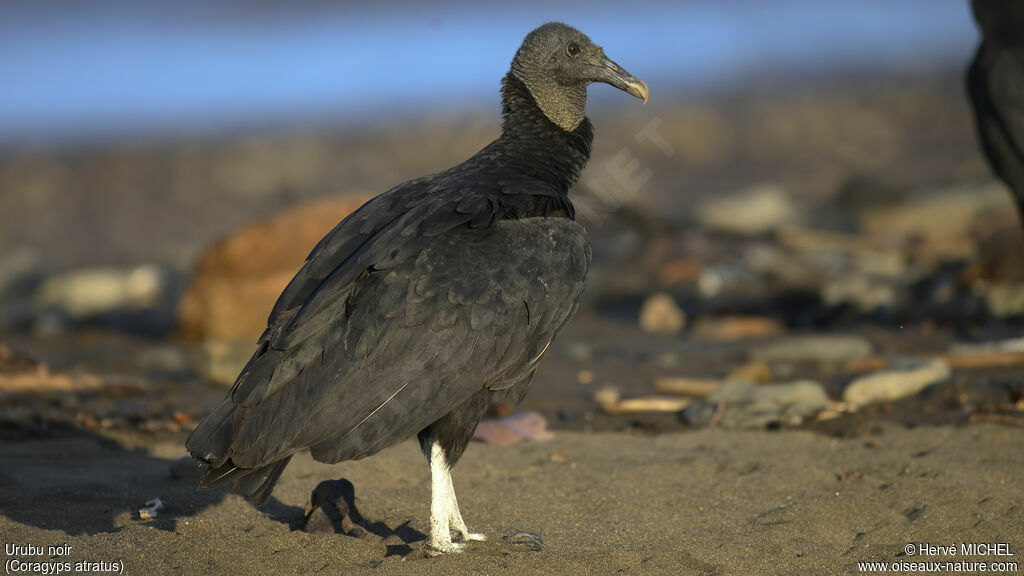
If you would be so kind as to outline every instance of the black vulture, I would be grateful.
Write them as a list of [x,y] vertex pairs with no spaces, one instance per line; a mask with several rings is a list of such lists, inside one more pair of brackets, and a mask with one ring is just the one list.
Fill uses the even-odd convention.
[[972,8],[982,36],[982,41],[967,74],[968,94],[974,110],[977,130],[982,149],[996,175],[1004,181],[1015,197],[1021,221],[1024,225],[1024,0],[972,0]]
[[[647,102],[648,87],[605,56],[603,49],[577,30],[562,23],[548,23],[527,34],[502,82],[502,135],[464,162],[443,172],[407,181],[370,200],[324,236],[276,302],[255,352],[220,405],[198,425],[187,441],[189,453],[210,465],[199,487],[227,485],[254,503],[264,504],[292,455],[308,449],[317,461],[332,463],[366,457],[416,434],[432,473],[429,547],[441,552],[457,551],[468,540],[483,538],[466,530],[452,487],[450,469],[459,460],[487,407],[494,401],[519,402],[527,392],[542,355],[577,310],[592,254],[584,228],[574,221],[574,208],[568,196],[590,156],[593,128],[584,114],[588,84],[603,81]],[[453,543],[452,531],[463,541]]]

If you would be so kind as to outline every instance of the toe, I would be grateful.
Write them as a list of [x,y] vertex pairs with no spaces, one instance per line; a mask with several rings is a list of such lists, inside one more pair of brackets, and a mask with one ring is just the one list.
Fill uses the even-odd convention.
[[443,542],[441,543],[432,543],[429,547],[428,554],[432,556],[436,556],[444,554],[459,553],[463,551],[465,544],[460,542]]
[[472,541],[484,541],[488,539],[484,533],[473,533],[464,527],[460,528],[452,528],[451,530],[454,538],[465,542]]

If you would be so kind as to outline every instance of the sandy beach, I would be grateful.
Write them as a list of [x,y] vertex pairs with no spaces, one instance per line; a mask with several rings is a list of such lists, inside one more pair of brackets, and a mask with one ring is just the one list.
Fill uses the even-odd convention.
[[[297,457],[286,471],[270,504],[260,511],[227,491],[195,492],[196,477],[173,478],[169,468],[184,454],[181,443],[168,440],[143,446],[132,440],[71,435],[59,440],[1,443],[0,535],[5,544],[72,547],[66,556],[16,556],[20,561],[122,562],[125,574],[372,574],[857,574],[857,563],[913,561],[904,549],[909,544],[1002,543],[1016,556],[963,558],[939,555],[917,558],[927,560],[1016,561],[1024,551],[1024,496],[1019,486],[1024,430],[984,425],[906,428],[881,424],[871,437],[841,440],[806,431],[760,432],[703,431],[660,435],[560,432],[553,441],[505,447],[475,444],[453,473],[467,524],[490,537],[456,555],[433,558],[424,554],[430,475],[414,442],[405,442],[367,460],[328,466]],[[314,487],[322,481],[341,478],[351,480],[366,536],[308,534],[299,530]],[[137,509],[154,496],[166,503],[155,520],[140,521]]]

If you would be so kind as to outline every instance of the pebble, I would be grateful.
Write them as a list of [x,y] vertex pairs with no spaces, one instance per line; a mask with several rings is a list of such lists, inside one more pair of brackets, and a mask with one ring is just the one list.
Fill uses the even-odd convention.
[[812,336],[798,336],[790,337],[753,348],[751,355],[753,359],[768,362],[784,362],[795,363],[806,362],[835,363],[872,355],[872,345],[867,339],[856,335],[814,335]]
[[1001,318],[1016,316],[1024,314],[1024,283],[1005,283],[979,286],[974,289],[981,293],[984,298],[990,313],[995,316]]
[[849,384],[844,391],[843,398],[846,402],[862,405],[891,401],[915,395],[928,386],[946,380],[951,375],[951,369],[945,361],[937,359],[928,362],[906,361],[907,367],[881,371],[859,377]]
[[501,541],[510,545],[523,547],[533,551],[543,551],[543,540],[540,535],[532,532],[521,531],[510,534],[501,534]]
[[641,306],[639,318],[641,329],[645,332],[653,334],[676,334],[682,331],[686,323],[686,317],[683,311],[669,294],[658,292],[648,297]]
[[804,420],[813,417],[828,406],[828,398],[823,386],[809,379],[788,383],[758,385],[740,381],[728,382],[702,402],[695,403],[683,411],[682,416],[690,425],[699,426],[715,424],[728,429],[760,429],[771,425],[798,424]]
[[1013,338],[1009,339],[977,343],[955,343],[950,346],[950,352],[954,354],[968,355],[977,354],[1024,353],[1024,338]]
[[771,382],[773,379],[773,373],[770,367],[764,361],[755,361],[743,365],[732,370],[726,377],[726,381],[744,381],[757,384]]
[[696,209],[696,216],[699,223],[712,230],[747,236],[759,236],[773,231],[785,225],[794,223],[797,219],[798,210],[787,192],[780,186],[773,184],[761,184],[724,197],[715,197],[699,204]]
[[972,242],[964,241],[972,236],[972,228],[982,215],[1004,212],[1011,207],[1004,188],[995,181],[981,185],[973,184],[959,185],[943,190],[932,190],[906,202],[869,207],[860,213],[860,230],[866,236],[874,238],[916,238],[922,244],[937,244],[954,239],[966,257],[972,249]]
[[730,342],[755,338],[760,338],[782,334],[786,330],[779,322],[770,318],[757,316],[728,316],[724,317],[701,317],[694,326],[694,335],[702,339],[717,342]]
[[593,393],[592,398],[597,405],[602,406],[615,404],[622,397],[620,392],[615,386],[606,386],[599,389]]
[[154,265],[144,265],[128,269],[110,268],[83,268],[55,275],[45,280],[35,294],[36,305],[43,309],[57,309],[76,320],[80,320],[119,310],[136,310],[156,307],[165,293],[167,280],[163,271]]
[[852,275],[847,277],[838,277],[825,282],[820,289],[823,302],[830,306],[837,306],[843,304],[849,304],[862,313],[867,313],[880,309],[891,309],[897,304],[898,298],[896,288],[892,285],[875,280],[866,275]]

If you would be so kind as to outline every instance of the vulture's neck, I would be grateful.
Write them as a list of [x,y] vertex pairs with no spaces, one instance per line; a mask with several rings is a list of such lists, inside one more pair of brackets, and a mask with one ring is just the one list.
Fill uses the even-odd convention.
[[525,85],[511,73],[504,76],[502,88],[502,134],[492,145],[500,155],[500,162],[526,175],[551,183],[565,194],[575,184],[590,157],[593,129],[589,120],[584,117],[581,123],[572,131],[566,131],[550,120],[541,109]]

